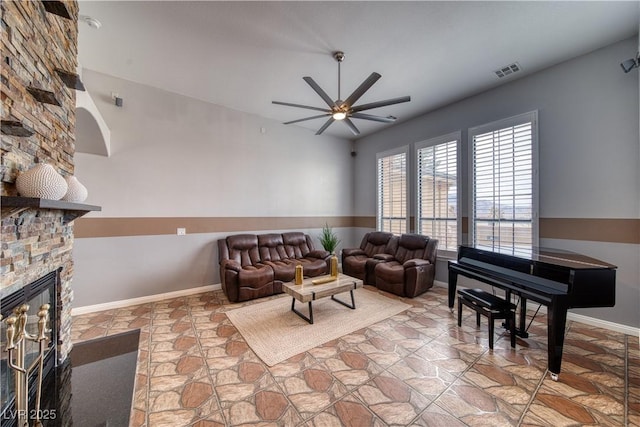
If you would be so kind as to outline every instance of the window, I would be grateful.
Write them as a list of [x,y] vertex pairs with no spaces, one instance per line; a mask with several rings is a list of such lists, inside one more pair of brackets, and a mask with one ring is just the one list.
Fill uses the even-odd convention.
[[472,193],[471,197],[472,215],[471,224],[472,242],[475,246],[513,255],[530,253],[532,246],[537,245],[538,236],[537,221],[537,111],[525,114],[468,130],[471,143],[472,169],[471,183]]
[[458,156],[460,144],[460,131],[455,133],[432,139],[416,145],[417,175],[417,225],[416,229],[418,233],[438,239],[438,250],[456,252],[460,238],[460,228],[458,182]]
[[395,234],[407,233],[408,213],[408,201],[407,194],[408,190],[407,181],[407,148],[406,146],[399,149],[383,153],[377,154],[377,229],[381,231],[391,232]]

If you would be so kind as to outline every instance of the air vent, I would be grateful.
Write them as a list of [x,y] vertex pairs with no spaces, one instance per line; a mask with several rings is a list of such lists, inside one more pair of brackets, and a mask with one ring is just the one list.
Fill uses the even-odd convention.
[[512,74],[521,70],[521,69],[520,65],[516,62],[514,62],[495,71],[494,71],[496,75],[500,78],[502,78]]

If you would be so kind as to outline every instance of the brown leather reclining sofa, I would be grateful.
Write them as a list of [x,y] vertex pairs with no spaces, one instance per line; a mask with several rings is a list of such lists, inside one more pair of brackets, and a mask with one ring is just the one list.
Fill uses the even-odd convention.
[[345,274],[362,279],[366,284],[375,286],[382,290],[398,295],[412,298],[421,294],[433,286],[436,265],[438,240],[416,234],[404,234],[400,236],[395,236],[390,233],[378,232],[369,232],[363,238],[360,248],[348,249],[342,249],[342,269]]
[[328,274],[330,266],[330,252],[323,250],[315,250],[310,236],[300,232],[278,233],[260,235],[248,234],[232,235],[218,241],[218,255],[222,288],[228,299],[232,302],[238,302],[273,295],[282,292],[282,283],[294,280],[296,265],[301,264],[304,270],[304,277],[313,277]]

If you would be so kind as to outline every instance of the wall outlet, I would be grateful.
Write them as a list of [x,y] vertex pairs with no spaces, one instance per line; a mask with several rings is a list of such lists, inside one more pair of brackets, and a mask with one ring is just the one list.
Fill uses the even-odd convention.
[[186,228],[177,228],[177,235],[181,236],[186,235]]

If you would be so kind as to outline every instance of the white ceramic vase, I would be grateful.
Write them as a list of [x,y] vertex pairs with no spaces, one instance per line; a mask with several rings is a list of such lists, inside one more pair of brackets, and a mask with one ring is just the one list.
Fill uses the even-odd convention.
[[65,178],[68,185],[68,189],[62,200],[73,202],[81,202],[85,201],[88,195],[88,192],[85,186],[79,182],[75,176],[68,176]]
[[68,185],[64,178],[49,164],[39,163],[27,171],[19,174],[16,180],[16,187],[19,194],[25,197],[31,197],[55,200],[60,200],[66,193],[68,189]]

